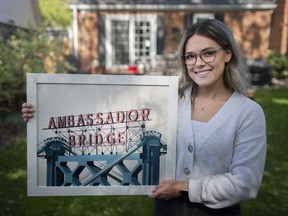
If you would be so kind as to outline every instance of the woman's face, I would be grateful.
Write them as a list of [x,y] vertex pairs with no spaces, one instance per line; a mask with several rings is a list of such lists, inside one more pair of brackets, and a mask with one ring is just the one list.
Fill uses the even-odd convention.
[[[193,35],[187,42],[185,47],[185,51],[184,55],[188,56],[186,64],[188,73],[192,80],[200,87],[208,87],[216,85],[224,85],[223,76],[225,65],[225,63],[230,61],[231,55],[231,51],[222,49],[220,45],[214,41],[206,37],[198,35]],[[189,59],[195,59],[196,56],[196,60],[195,64],[188,64]],[[202,53],[202,60],[200,57],[199,53]]]

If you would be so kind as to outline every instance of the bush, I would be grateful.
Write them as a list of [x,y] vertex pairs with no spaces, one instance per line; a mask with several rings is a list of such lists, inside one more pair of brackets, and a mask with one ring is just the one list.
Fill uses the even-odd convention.
[[274,69],[275,75],[278,79],[284,78],[284,71],[288,69],[288,56],[282,55],[273,51],[269,50],[268,53],[268,61],[272,64]]
[[48,37],[43,29],[31,29],[28,30],[18,29],[15,34],[10,36],[6,40],[0,35],[0,78],[0,124],[4,115],[15,110],[19,109],[20,104],[22,104],[25,99],[26,85],[26,73],[37,72],[46,72],[50,71],[54,72],[57,71],[64,72],[71,65],[64,59],[63,52],[63,47],[60,41],[53,40]]

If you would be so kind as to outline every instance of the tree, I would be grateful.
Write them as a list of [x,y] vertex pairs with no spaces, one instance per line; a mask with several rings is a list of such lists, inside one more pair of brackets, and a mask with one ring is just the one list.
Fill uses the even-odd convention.
[[1,124],[1,119],[5,114],[18,109],[25,99],[26,89],[26,73],[37,72],[64,72],[73,70],[73,68],[65,59],[63,55],[63,49],[62,42],[48,37],[43,29],[31,29],[26,30],[18,29],[16,33],[12,35],[6,40],[0,35],[0,78],[0,122]]
[[43,25],[47,27],[55,28],[58,27],[63,28],[67,27],[71,24],[72,16],[71,10],[69,8],[69,4],[70,0],[38,0],[39,7],[42,15],[43,21]]

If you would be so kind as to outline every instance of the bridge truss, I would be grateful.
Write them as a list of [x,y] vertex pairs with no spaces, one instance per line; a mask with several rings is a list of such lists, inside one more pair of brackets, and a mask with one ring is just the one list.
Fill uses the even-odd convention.
[[[167,153],[167,144],[159,132],[155,131],[146,131],[145,121],[141,117],[141,112],[133,113],[140,116],[136,121],[124,121],[120,123],[114,123],[86,125],[49,129],[54,131],[55,136],[46,139],[38,145],[38,157],[47,160],[46,186],[96,186],[101,185],[105,186],[114,185],[154,185],[158,183],[159,179],[160,157]],[[71,145],[70,136],[76,137],[73,145]],[[96,140],[98,134],[101,134],[101,144]],[[104,119],[108,113],[102,115]],[[120,140],[122,141],[117,143],[117,139]],[[120,137],[115,135],[120,133]],[[47,128],[42,130],[49,130]]]

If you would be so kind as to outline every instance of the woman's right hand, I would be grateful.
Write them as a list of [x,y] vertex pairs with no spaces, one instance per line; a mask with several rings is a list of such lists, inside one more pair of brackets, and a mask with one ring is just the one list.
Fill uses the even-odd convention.
[[26,122],[28,122],[30,118],[34,117],[33,116],[33,114],[35,110],[34,110],[32,105],[28,103],[23,103],[22,106],[22,111],[21,109],[23,120]]

